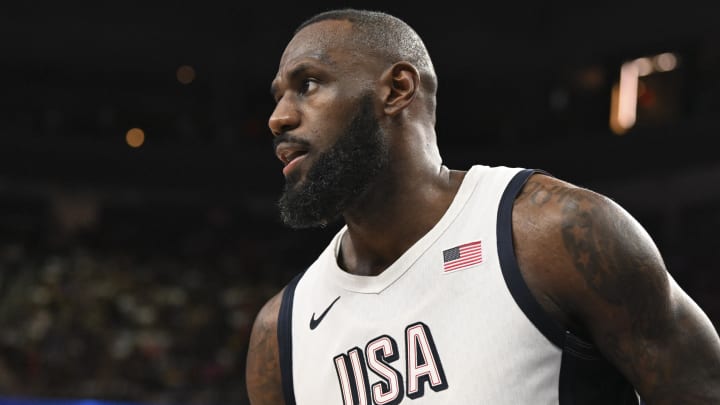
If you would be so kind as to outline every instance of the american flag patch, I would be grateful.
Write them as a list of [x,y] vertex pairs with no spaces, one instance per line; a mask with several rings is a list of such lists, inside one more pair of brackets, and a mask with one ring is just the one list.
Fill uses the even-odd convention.
[[465,268],[482,263],[482,250],[481,241],[476,241],[463,244],[443,251],[443,269],[445,273]]

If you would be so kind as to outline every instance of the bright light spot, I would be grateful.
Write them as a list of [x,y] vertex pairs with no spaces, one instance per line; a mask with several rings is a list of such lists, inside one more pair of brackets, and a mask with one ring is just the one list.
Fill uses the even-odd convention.
[[618,111],[618,124],[622,127],[628,129],[635,124],[636,116],[637,99],[638,89],[638,66],[634,63],[630,62],[622,65],[621,70],[619,88]]
[[656,67],[658,71],[665,72],[673,70],[677,67],[677,57],[672,53],[663,53],[655,56],[654,61]]
[[611,107],[610,128],[617,134],[623,134],[636,123],[637,114],[637,107],[639,76],[639,70],[635,61],[622,64],[619,83],[613,87],[611,101]]
[[653,63],[648,57],[646,57],[636,59],[633,63],[637,66],[638,72],[638,76],[642,77],[650,74],[654,72]]
[[195,80],[196,75],[195,71],[193,67],[188,65],[183,65],[177,68],[176,74],[177,80],[181,83],[186,85],[191,83]]
[[617,83],[612,86],[611,96],[610,117],[609,124],[610,128],[615,134],[620,135],[624,134],[627,130],[619,125],[617,120],[618,110],[619,86]]
[[143,145],[145,138],[145,134],[143,130],[139,128],[133,128],[128,130],[126,134],[126,142],[130,147],[137,148]]

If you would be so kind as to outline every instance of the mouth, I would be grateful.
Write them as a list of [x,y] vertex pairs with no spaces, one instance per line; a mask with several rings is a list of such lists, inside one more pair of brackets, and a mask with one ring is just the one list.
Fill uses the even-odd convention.
[[282,143],[276,147],[276,155],[278,158],[284,165],[283,174],[286,175],[303,160],[308,153],[308,151],[306,147],[302,145],[289,143]]

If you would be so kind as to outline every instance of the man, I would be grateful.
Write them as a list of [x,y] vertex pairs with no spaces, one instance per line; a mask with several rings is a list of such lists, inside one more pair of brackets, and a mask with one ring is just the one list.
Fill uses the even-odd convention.
[[384,13],[344,9],[319,14],[300,26],[284,51],[271,90],[277,104],[268,122],[287,183],[279,204],[284,223],[295,228],[322,226],[342,218],[344,226],[314,263],[265,304],[254,322],[247,363],[247,387],[252,404],[500,404],[703,404],[720,404],[720,340],[710,320],[671,278],[653,241],[636,220],[610,199],[537,170],[477,165],[464,172],[444,167],[436,142],[435,121],[437,79],[424,43],[405,22]]

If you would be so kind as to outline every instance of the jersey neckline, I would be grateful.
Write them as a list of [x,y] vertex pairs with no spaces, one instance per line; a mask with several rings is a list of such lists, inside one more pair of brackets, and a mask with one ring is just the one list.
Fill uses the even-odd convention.
[[342,289],[358,293],[371,294],[379,294],[400,278],[427,250],[444,232],[457,217],[459,213],[468,201],[478,182],[477,179],[480,167],[486,166],[474,165],[466,173],[451,204],[437,223],[383,272],[374,276],[353,275],[340,268],[337,263],[337,259],[342,238],[347,230],[346,224],[336,233],[324,254],[325,266],[321,266],[328,274],[329,278]]

